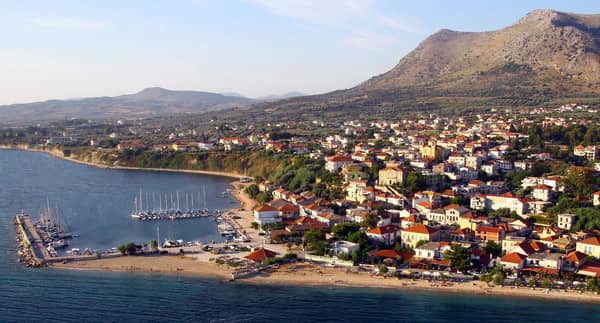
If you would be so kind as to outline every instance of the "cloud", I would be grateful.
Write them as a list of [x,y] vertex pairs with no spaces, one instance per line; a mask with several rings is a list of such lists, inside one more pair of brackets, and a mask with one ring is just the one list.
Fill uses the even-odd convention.
[[368,0],[322,0],[318,1],[312,0],[246,0],[249,2],[275,15],[287,17],[309,23],[332,26],[344,33],[343,40],[346,44],[362,49],[377,50],[398,41],[398,34],[415,35],[420,33],[418,21],[409,17],[399,16],[392,17],[389,13],[378,7],[376,2]]
[[251,3],[260,7],[276,15],[298,19],[321,24],[333,24],[342,23],[360,15],[369,7],[370,1],[350,0],[247,0]]
[[397,39],[391,36],[380,34],[370,31],[355,31],[349,36],[345,40],[345,42],[351,45],[362,49],[375,50],[379,50],[388,45],[396,41]]
[[27,23],[35,27],[47,29],[68,30],[81,31],[104,32],[110,29],[108,22],[97,20],[84,19],[65,17],[48,16],[44,17],[36,17],[28,20]]

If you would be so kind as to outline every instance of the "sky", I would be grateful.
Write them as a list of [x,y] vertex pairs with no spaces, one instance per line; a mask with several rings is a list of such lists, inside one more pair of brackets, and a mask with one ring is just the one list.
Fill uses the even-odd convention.
[[157,86],[177,90],[192,90],[238,94],[255,97],[298,91],[308,94],[314,94],[352,87],[391,68],[426,37],[442,28],[464,31],[481,31],[498,29],[512,24],[531,10],[545,8],[578,13],[600,13],[600,1],[571,0],[563,1],[506,0],[494,1],[309,0],[104,0],[20,1],[0,0],[0,105],[46,100],[116,95],[134,93],[144,88]]

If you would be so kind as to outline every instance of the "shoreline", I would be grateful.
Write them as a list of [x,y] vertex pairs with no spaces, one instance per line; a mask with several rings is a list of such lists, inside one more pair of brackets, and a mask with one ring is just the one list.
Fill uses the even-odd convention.
[[[248,284],[282,286],[327,287],[352,288],[385,289],[400,291],[408,291],[485,296],[510,297],[514,296],[521,298],[561,300],[575,302],[600,303],[600,295],[587,292],[582,293],[553,290],[545,294],[543,289],[515,288],[509,286],[499,287],[490,287],[479,281],[464,283],[454,283],[450,286],[433,285],[425,280],[387,278],[347,272],[342,270],[322,267],[314,264],[297,263],[293,265],[285,265],[272,272],[262,272],[250,277],[236,280],[235,283]],[[167,275],[181,275],[228,281],[231,277],[232,268],[209,261],[207,257],[217,257],[204,253],[188,256],[128,256],[77,261],[49,264],[50,269],[107,272],[119,272]],[[117,166],[113,167],[79,160],[63,156],[53,151],[29,148],[0,146],[0,149],[21,150],[44,153],[63,160],[99,168],[153,171],[165,171],[194,174],[200,174],[239,178],[244,176],[233,173],[186,170],[154,169]],[[233,211],[242,216],[241,222],[246,226],[252,215],[250,209],[256,203],[244,193],[243,188],[249,183],[229,182],[234,189],[231,194],[240,204],[236,207],[229,208],[226,212]]]
[[11,145],[0,145],[0,150],[16,150],[34,152],[43,153],[59,159],[75,163],[89,166],[102,169],[129,170],[137,171],[166,172],[191,174],[208,175],[226,177],[238,179],[245,178],[250,178],[242,174],[231,172],[212,171],[204,170],[175,169],[157,168],[149,168],[126,166],[112,166],[96,163],[81,160],[74,158],[61,155],[55,151],[35,148]]
[[[300,263],[281,266],[278,270],[271,272],[262,272],[250,277],[236,280],[230,283],[279,286],[322,287],[376,289],[384,290],[454,294],[471,295],[489,297],[511,297],[575,302],[600,303],[600,295],[589,292],[565,292],[561,290],[551,290],[546,294],[542,288],[533,289],[526,287],[516,288],[509,286],[500,287],[496,286],[489,286],[480,281],[475,281],[463,283],[449,283],[446,287],[439,281],[433,283],[426,280],[400,279],[388,277],[371,276],[367,274],[350,273],[337,269],[325,268],[317,265]],[[49,268],[86,271],[134,273],[169,275],[180,275],[227,281],[231,280],[229,273],[232,269],[226,266],[199,260],[189,256],[127,256],[111,259],[101,259],[61,264],[54,264]]]

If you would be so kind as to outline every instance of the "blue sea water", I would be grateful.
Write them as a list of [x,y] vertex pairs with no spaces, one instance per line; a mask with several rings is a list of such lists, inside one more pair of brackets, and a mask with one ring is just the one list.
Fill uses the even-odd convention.
[[[136,222],[128,218],[133,198],[141,187],[149,191],[200,191],[206,186],[209,208],[227,208],[233,205],[219,194],[227,188],[228,179],[210,176],[98,169],[59,160],[43,154],[19,151],[0,151],[0,321],[51,322],[144,322],[207,322],[334,321],[357,322],[397,321],[410,322],[500,322],[514,321],[543,322],[600,322],[600,305],[594,304],[519,298],[357,288],[256,285],[239,282],[233,283],[203,278],[134,273],[88,272],[25,268],[17,262],[12,217],[22,209],[35,215],[46,198],[56,202],[73,230],[82,236],[76,241],[81,247],[108,248],[129,240],[147,241],[155,237],[155,224]],[[186,240],[217,238],[213,222],[196,219],[165,224],[161,231]]]

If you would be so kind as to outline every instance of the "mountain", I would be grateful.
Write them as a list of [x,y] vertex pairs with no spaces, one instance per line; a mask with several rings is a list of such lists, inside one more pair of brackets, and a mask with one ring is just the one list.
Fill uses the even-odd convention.
[[296,91],[292,91],[283,94],[277,95],[269,95],[255,98],[257,99],[255,100],[262,101],[277,100],[291,98],[305,96],[307,95],[303,93]]
[[463,32],[443,29],[428,37],[388,72],[374,77],[352,88],[315,96],[279,101],[269,105],[258,105],[264,109],[286,109],[297,111],[299,107],[312,108],[321,111],[331,109],[372,108],[412,106],[453,102],[454,106],[462,104],[499,105],[534,105],[560,98],[587,97],[597,97],[600,93],[600,14],[587,15],[567,13],[550,10],[535,10],[508,27],[496,31],[478,32]]
[[113,97],[100,97],[64,100],[52,100],[41,102],[0,106],[0,122],[10,122],[52,120],[70,118],[91,118],[95,119],[145,117],[160,115],[191,113],[197,113],[247,105],[257,101],[248,98],[237,96],[228,96],[209,92],[187,91],[176,91],[156,87],[144,89],[138,93]]

